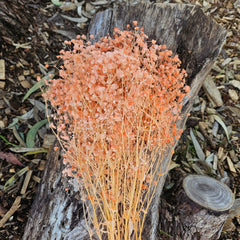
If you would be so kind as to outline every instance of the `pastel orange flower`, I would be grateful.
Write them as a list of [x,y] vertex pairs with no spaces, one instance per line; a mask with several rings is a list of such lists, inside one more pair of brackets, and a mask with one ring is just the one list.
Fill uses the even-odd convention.
[[[121,220],[123,215],[129,216],[127,220],[132,221],[134,226],[141,226],[137,222],[142,212],[146,212],[147,200],[151,198],[152,190],[157,184],[157,180],[164,174],[160,172],[164,154],[168,146],[173,146],[183,130],[177,128],[176,122],[181,118],[182,101],[189,92],[190,88],[185,85],[186,70],[180,69],[181,60],[163,45],[157,45],[155,39],[149,42],[145,33],[137,25],[137,21],[133,21],[133,30],[122,31],[115,27],[113,37],[107,35],[98,42],[93,44],[83,35],[74,40],[65,42],[73,50],[60,51],[60,57],[64,63],[59,72],[60,78],[46,81],[48,88],[44,96],[52,105],[55,109],[54,120],[59,137],[65,150],[64,156],[64,162],[69,168],[65,173],[76,178],[84,201],[88,200],[92,202],[94,208],[99,208],[102,215],[100,219],[103,223],[93,223],[95,227],[100,226],[104,229],[108,229],[108,233],[113,235],[110,239],[123,239],[122,234],[131,234],[123,227],[129,228],[130,224]],[[142,232],[135,229],[135,235]],[[120,211],[119,206],[125,207]],[[134,212],[134,217],[129,213]]]

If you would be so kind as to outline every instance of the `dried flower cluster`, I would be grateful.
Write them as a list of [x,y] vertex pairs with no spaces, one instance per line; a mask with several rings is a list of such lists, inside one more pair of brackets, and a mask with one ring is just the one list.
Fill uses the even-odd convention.
[[177,56],[172,57],[172,51],[166,50],[166,46],[157,45],[155,41],[147,42],[147,37],[134,20],[134,31],[121,31],[115,27],[113,39],[109,36],[94,44],[87,42],[85,36],[78,37],[78,39],[65,42],[74,48],[69,51],[61,51],[60,58],[64,60],[64,65],[60,71],[60,79],[52,79],[45,96],[56,109],[55,121],[57,121],[56,128],[65,149],[64,162],[70,166],[67,171],[68,175],[75,176],[79,181],[80,189],[83,200],[90,201],[93,208],[91,221],[100,240],[104,234],[111,240],[134,239],[140,239],[144,218],[152,196],[155,184],[161,175],[161,165],[164,152],[169,145],[173,145],[174,141],[180,136],[182,130],[177,129],[175,122],[180,119],[181,103],[189,88],[184,85],[185,71],[179,69],[181,63]]

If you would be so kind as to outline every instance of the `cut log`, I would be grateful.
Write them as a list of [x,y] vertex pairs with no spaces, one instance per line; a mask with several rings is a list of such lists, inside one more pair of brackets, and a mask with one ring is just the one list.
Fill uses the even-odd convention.
[[[112,33],[115,26],[121,30],[125,29],[126,25],[130,23],[134,20],[138,21],[138,26],[144,27],[144,32],[148,35],[150,40],[155,39],[158,44],[165,44],[174,54],[178,54],[182,63],[182,67],[186,69],[188,74],[187,82],[191,85],[191,89],[189,97],[185,98],[182,111],[183,119],[177,123],[180,128],[184,128],[188,113],[191,109],[194,99],[197,95],[204,81],[221,49],[226,37],[226,31],[212,20],[203,14],[202,10],[198,6],[179,4],[150,4],[142,3],[134,6],[128,5],[120,5],[96,14],[91,23],[89,29],[89,34],[94,34],[95,40]],[[23,240],[30,240],[34,239],[43,240],[65,239],[68,240],[87,239],[86,227],[84,224],[84,218],[81,214],[81,204],[78,191],[75,187],[74,183],[68,182],[62,175],[62,162],[54,152],[49,158],[43,178],[41,183],[27,223]],[[142,239],[146,239],[155,240],[158,226],[160,197],[166,176],[166,174],[161,177],[159,182],[146,219]],[[167,172],[171,157],[172,147],[166,150],[166,154],[161,167],[161,172]],[[66,185],[69,190],[66,194]]]
[[217,240],[219,237],[230,210],[234,203],[234,196],[228,186],[208,176],[188,175],[183,181],[183,188],[179,190],[175,197],[175,205],[170,205],[166,200],[162,199],[160,210],[160,222],[159,227],[162,234],[167,233],[171,239],[180,240],[189,240],[200,239]]

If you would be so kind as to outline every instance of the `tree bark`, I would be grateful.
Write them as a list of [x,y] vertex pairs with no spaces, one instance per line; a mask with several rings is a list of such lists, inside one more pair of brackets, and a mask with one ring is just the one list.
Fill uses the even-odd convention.
[[[189,96],[184,99],[182,111],[183,119],[176,124],[183,129],[187,119],[187,114],[191,109],[194,99],[197,95],[204,81],[221,49],[226,37],[226,31],[212,20],[203,14],[202,10],[198,6],[179,4],[149,4],[143,3],[132,6],[130,5],[120,5],[96,14],[91,23],[89,29],[89,34],[94,34],[95,40],[112,33],[115,26],[121,30],[125,29],[127,24],[131,24],[133,20],[138,21],[138,26],[144,27],[144,32],[149,36],[149,40],[154,39],[160,44],[165,44],[174,54],[178,54],[182,62],[182,67],[186,69],[188,74],[187,83],[192,86]],[[82,207],[78,191],[74,187],[74,183],[66,180],[62,175],[62,161],[58,159],[57,152],[53,152],[49,157],[47,166],[34,203],[27,223],[23,240],[31,240],[35,239],[39,240],[72,239],[87,239],[86,225],[84,225],[84,218],[81,211]],[[142,239],[146,239],[155,240],[158,227],[160,197],[165,180],[166,173],[160,179],[145,222]],[[161,172],[167,172],[170,163],[172,147],[167,149],[163,163],[161,167]],[[65,190],[66,186],[70,189],[67,193]]]
[[[59,143],[55,143],[55,146],[59,149],[56,151],[52,150],[49,156],[45,167],[44,174],[34,201],[26,227],[23,239],[36,240],[58,240],[62,239],[69,240],[76,240],[80,239],[88,240],[88,232],[83,215],[83,207],[78,190],[74,186],[74,182],[70,182],[70,180],[63,176],[62,172],[64,168],[61,156]],[[71,237],[68,236],[70,232]]]

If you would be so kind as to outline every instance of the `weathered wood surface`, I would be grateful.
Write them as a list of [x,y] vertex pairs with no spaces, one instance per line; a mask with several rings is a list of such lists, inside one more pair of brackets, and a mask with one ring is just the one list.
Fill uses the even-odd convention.
[[207,176],[190,175],[183,179],[183,186],[180,187],[174,197],[174,204],[170,205],[167,201],[162,198],[161,200],[160,215],[160,222],[159,227],[162,231],[167,233],[175,240],[195,240],[202,239],[215,240],[219,239],[222,228],[229,215],[229,211],[233,205],[234,201],[234,196],[229,188],[224,184],[212,178]]
[[[81,240],[83,236],[88,234],[87,229],[85,229],[85,222],[83,218],[83,211],[81,202],[77,190],[75,190],[70,188],[67,192],[65,188],[69,188],[69,180],[61,175],[64,168],[60,155],[60,147],[58,143],[54,144],[59,147],[59,150],[55,151],[51,151],[47,162],[45,168],[44,174],[31,210],[23,239],[34,240],[57,240],[64,239],[69,240],[68,235],[67,235],[71,230],[76,229],[81,232]],[[71,238],[78,240],[77,236],[76,238]]]
[[[194,100],[221,49],[226,37],[226,31],[210,19],[204,15],[200,8],[196,6],[180,4],[139,4],[134,6],[116,6],[112,9],[108,9],[102,12],[98,13],[92,21],[89,30],[89,34],[93,34],[96,39],[111,33],[115,27],[122,29],[134,20],[138,20],[138,25],[145,28],[145,32],[149,37],[149,39],[155,39],[160,44],[166,44],[168,48],[178,55],[182,62],[182,66],[186,69],[189,76],[187,80],[191,87],[189,97],[185,99],[182,111],[183,119],[177,123],[183,128],[187,118],[187,114],[190,110]],[[86,231],[82,214],[78,193],[73,184],[69,183],[62,176],[62,161],[57,159],[57,153],[53,153],[49,158],[44,175],[34,202],[24,234],[23,240],[31,240],[35,239],[39,240],[74,239],[74,240],[87,238]],[[158,226],[160,197],[166,176],[166,173],[160,180],[147,217],[142,239],[146,239],[155,240]],[[162,172],[167,171],[171,157],[171,149],[168,149],[162,165]],[[65,190],[66,186],[71,189],[66,194]]]

